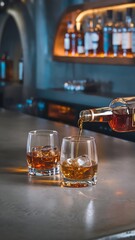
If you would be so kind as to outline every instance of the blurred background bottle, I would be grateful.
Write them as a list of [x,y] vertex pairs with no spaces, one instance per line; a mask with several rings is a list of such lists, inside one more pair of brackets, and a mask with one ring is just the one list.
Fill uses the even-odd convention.
[[76,32],[77,35],[76,37],[77,39],[76,38],[77,43],[77,52],[79,55],[84,54],[84,35],[83,28],[81,23],[79,23],[77,24],[76,25],[77,34]]
[[95,17],[96,24],[95,29],[99,37],[97,50],[97,54],[99,54],[103,53],[103,27],[104,23],[103,20],[103,16],[101,15],[99,15]]
[[107,12],[106,19],[103,29],[103,48],[104,56],[107,56],[113,52],[112,47],[112,37],[113,21],[113,12],[112,10],[108,10]]
[[127,54],[131,54],[132,44],[132,30],[134,26],[133,22],[132,21],[132,8],[127,8],[126,13],[126,15],[124,25],[122,28],[122,52],[123,56],[127,56]]
[[68,21],[67,24],[66,33],[65,31],[64,40],[64,47],[65,55],[67,55],[71,53],[71,34],[73,30],[73,25],[71,21]]
[[96,28],[96,24],[94,27],[94,19],[92,19],[91,24],[91,33],[92,47],[92,52],[94,56],[96,56],[98,52],[99,42],[100,38],[99,40],[99,31],[97,27]]
[[122,53],[122,36],[123,20],[123,16],[122,12],[117,12],[116,15],[116,19],[115,23],[113,27],[112,39],[113,51],[113,55],[116,56],[121,55]]
[[92,34],[91,34],[93,31],[93,22],[92,18],[87,18],[85,24],[84,40],[84,47],[85,55],[88,56],[90,54],[92,54],[92,36],[91,38]]
[[23,58],[21,57],[18,62],[18,79],[21,84],[23,82],[24,74],[24,65]]
[[74,25],[71,33],[71,54],[74,55],[77,53],[77,36],[76,25]]

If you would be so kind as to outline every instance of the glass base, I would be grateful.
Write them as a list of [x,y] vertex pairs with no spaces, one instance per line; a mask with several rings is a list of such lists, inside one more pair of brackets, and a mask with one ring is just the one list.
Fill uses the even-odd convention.
[[39,169],[31,168],[29,167],[28,169],[29,175],[34,176],[47,176],[58,175],[60,172],[60,168],[58,165],[57,167],[50,169]]
[[78,180],[80,181],[76,180],[73,180],[65,178],[62,179],[61,186],[65,187],[69,187],[78,188],[92,186],[97,184],[97,176],[95,176],[90,180]]

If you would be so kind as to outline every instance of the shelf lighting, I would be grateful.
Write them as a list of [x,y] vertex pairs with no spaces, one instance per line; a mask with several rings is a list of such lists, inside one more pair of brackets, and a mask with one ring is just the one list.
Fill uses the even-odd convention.
[[84,18],[89,15],[93,14],[102,13],[108,10],[117,10],[115,11],[119,10],[123,10],[127,8],[135,8],[135,3],[125,3],[127,4],[115,5],[116,6],[101,7],[92,9],[84,10],[77,16],[76,21],[77,23],[82,21],[83,19]]

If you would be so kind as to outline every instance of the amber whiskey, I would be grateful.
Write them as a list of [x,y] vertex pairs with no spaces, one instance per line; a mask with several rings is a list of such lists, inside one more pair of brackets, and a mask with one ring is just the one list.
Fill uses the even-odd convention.
[[94,177],[97,172],[98,165],[97,164],[94,160],[92,161],[91,162],[91,166],[83,167],[85,166],[79,166],[77,162],[77,159],[72,159],[70,165],[67,161],[63,161],[61,165],[61,171],[63,175],[66,179],[75,180],[83,180],[92,179]]
[[59,150],[55,148],[53,149],[48,148],[48,146],[44,147],[40,146],[36,147],[35,147],[32,152],[28,152],[27,155],[27,159],[28,167],[31,168],[42,170],[46,169],[51,169],[56,167],[60,161],[60,154]]

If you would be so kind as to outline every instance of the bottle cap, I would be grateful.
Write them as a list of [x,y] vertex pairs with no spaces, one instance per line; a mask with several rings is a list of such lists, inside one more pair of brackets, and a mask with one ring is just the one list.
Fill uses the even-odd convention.
[[107,18],[112,19],[113,15],[113,11],[112,10],[108,10],[107,13]]
[[131,18],[132,14],[132,8],[127,8],[126,11],[126,16],[130,16]]

